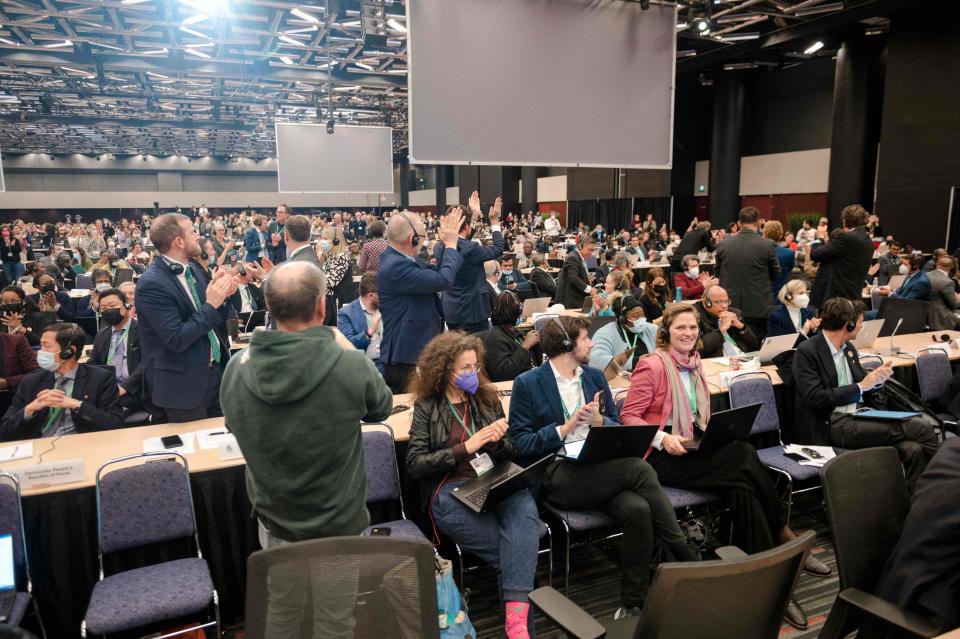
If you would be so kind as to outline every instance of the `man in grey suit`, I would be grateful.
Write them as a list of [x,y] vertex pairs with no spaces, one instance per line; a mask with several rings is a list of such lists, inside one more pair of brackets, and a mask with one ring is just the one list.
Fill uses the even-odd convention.
[[569,253],[566,257],[558,279],[555,302],[562,304],[569,309],[581,309],[585,297],[592,293],[593,289],[589,281],[589,272],[587,266],[587,260],[593,253],[596,247],[596,241],[591,235],[583,235],[580,239],[576,250]]
[[321,264],[315,251],[309,242],[311,231],[310,221],[305,215],[295,215],[288,218],[284,230],[284,239],[286,246],[288,261],[304,261],[309,262],[321,269]]
[[950,276],[950,272],[953,266],[953,259],[945,254],[936,259],[936,268],[928,273],[931,289],[929,297],[928,322],[931,330],[954,330],[960,328],[960,320],[958,320],[957,311],[960,307],[960,303],[955,288],[955,282]]
[[739,212],[740,232],[721,241],[716,252],[720,284],[728,293],[730,306],[741,309],[745,322],[761,341],[766,335],[766,323],[772,301],[772,282],[780,276],[780,269],[774,242],[770,239],[762,237],[757,233],[758,211],[755,207],[746,207]]

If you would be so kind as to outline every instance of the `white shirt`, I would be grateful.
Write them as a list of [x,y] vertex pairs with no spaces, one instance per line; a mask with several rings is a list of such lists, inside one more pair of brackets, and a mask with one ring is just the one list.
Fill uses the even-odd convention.
[[[370,339],[366,352],[367,356],[374,361],[380,359],[380,349],[383,333],[383,322],[381,321],[376,331]],[[372,322],[376,312],[368,309],[361,298],[359,303],[364,313],[367,323],[368,329]]]
[[[551,361],[551,366],[556,382],[562,404],[568,414],[572,416],[575,412],[585,404],[581,380],[582,376],[582,368],[577,366],[573,379],[563,377]],[[572,442],[585,439],[590,429],[590,424],[579,424],[564,438],[561,432],[561,426],[557,427],[558,436],[566,442]]]
[[253,310],[251,302],[251,293],[246,285],[240,285],[238,289],[240,293],[241,301],[241,307],[240,312],[247,313],[252,312]]
[[801,309],[787,306],[788,313],[795,328],[800,332],[802,331],[802,327],[803,323],[801,317]]
[[185,273],[188,266],[173,259],[167,256],[163,256],[163,259],[167,260],[171,264],[176,264],[181,266],[183,270],[176,277],[185,291],[188,298],[195,308],[197,308],[194,298],[189,286]]
[[[852,372],[850,368],[849,362],[845,356],[843,349],[837,349],[831,340],[825,339],[830,350],[834,365],[837,370],[838,380],[838,387],[843,384],[840,372],[842,365],[846,378],[848,384],[854,383]],[[857,402],[851,404],[833,407],[833,412],[838,413],[855,413],[857,409]]]
[[495,297],[499,296],[502,291],[500,289],[497,283],[488,280],[487,282],[493,291]]
[[561,229],[559,220],[555,218],[547,218],[544,222],[544,227],[545,231],[548,236],[555,236],[559,234]]

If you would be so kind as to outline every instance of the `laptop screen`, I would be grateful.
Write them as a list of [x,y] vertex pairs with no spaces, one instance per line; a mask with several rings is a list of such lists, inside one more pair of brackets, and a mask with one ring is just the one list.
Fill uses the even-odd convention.
[[11,534],[0,535],[0,591],[7,590],[15,588],[15,574],[13,544],[13,539]]

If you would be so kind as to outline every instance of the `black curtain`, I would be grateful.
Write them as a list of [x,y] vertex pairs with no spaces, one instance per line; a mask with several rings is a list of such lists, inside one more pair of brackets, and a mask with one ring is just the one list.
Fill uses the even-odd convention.
[[598,200],[568,201],[567,228],[574,229],[582,222],[590,229],[594,228],[597,223],[604,223],[599,220],[598,211]]
[[632,201],[629,199],[602,199],[597,201],[598,207],[598,214],[600,222],[609,233],[617,232],[622,229],[629,228],[632,220]]
[[591,230],[598,224],[602,224],[608,232],[613,233],[630,227],[633,213],[641,214],[641,220],[645,220],[647,214],[652,213],[659,226],[665,223],[669,225],[670,207],[670,198],[623,198],[621,199],[601,199],[572,201],[568,202],[568,228],[576,228],[578,224],[582,222]]
[[658,228],[664,224],[670,225],[670,203],[671,201],[669,197],[658,197],[654,198],[633,198],[633,212],[640,214],[641,221],[645,221],[647,214],[653,214],[654,219],[657,223]]

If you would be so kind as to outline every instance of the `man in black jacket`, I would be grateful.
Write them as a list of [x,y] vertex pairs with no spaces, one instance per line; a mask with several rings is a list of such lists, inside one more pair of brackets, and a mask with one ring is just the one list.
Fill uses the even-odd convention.
[[772,302],[772,284],[780,275],[781,270],[773,241],[757,234],[758,210],[753,207],[745,207],[739,212],[740,231],[737,235],[724,239],[716,249],[716,259],[720,283],[728,292],[731,304],[743,312],[745,322],[760,339],[766,336],[766,324]]
[[716,250],[716,246],[711,235],[711,226],[710,222],[700,222],[697,227],[686,232],[671,257],[671,266],[674,272],[682,272],[681,261],[683,256],[690,254],[694,255],[698,255],[701,250],[712,252]]
[[77,360],[84,346],[85,335],[82,329],[75,324],[60,322],[48,326],[41,335],[41,349],[37,355],[38,362],[43,370],[34,371],[22,379],[11,405],[0,423],[0,438],[7,440],[27,439],[118,428],[122,427],[122,410],[119,404],[116,382],[112,371],[87,364],[78,364]]
[[113,367],[120,397],[120,404],[127,415],[142,410],[142,374],[138,324],[131,314],[132,305],[125,294],[117,289],[108,289],[100,294],[100,315],[106,326],[97,333],[88,363],[98,365],[109,365]]
[[701,300],[695,304],[699,319],[700,338],[703,344],[700,350],[701,357],[706,358],[737,355],[754,351],[759,347],[759,340],[748,325],[744,323],[742,314],[738,309],[730,307],[730,300],[726,290],[719,286],[713,286],[705,289]]
[[919,417],[897,422],[858,418],[855,413],[869,391],[880,388],[893,373],[889,362],[868,373],[861,367],[857,351],[849,341],[857,336],[863,321],[864,304],[841,298],[835,298],[825,302],[821,309],[821,332],[798,347],[792,364],[796,390],[795,443],[834,446],[850,449],[880,446],[895,446],[905,467],[908,487],[912,491],[918,478],[938,448],[938,439],[933,427]]
[[853,301],[860,300],[862,291],[874,251],[872,240],[864,229],[867,219],[867,211],[861,205],[852,205],[843,209],[842,214],[843,232],[828,241],[827,231],[818,229],[817,238],[824,242],[812,247],[809,255],[812,260],[820,264],[811,292],[811,305],[818,308],[827,300],[836,297],[843,297]]
[[556,294],[557,290],[557,285],[556,281],[546,270],[547,260],[543,254],[538,253],[533,255],[532,260],[533,267],[530,273],[530,282],[537,287],[541,294],[541,296],[553,298]]
[[478,335],[485,347],[484,369],[491,381],[511,381],[521,374],[533,368],[539,359],[539,334],[532,330],[522,336],[516,332],[516,323],[520,316],[522,308],[516,295],[509,291],[504,291],[494,300],[491,317],[493,328]]
[[593,288],[589,282],[587,260],[594,252],[597,243],[590,235],[582,235],[575,250],[568,254],[565,260],[558,279],[555,301],[571,309],[580,309],[586,296],[593,292]]

